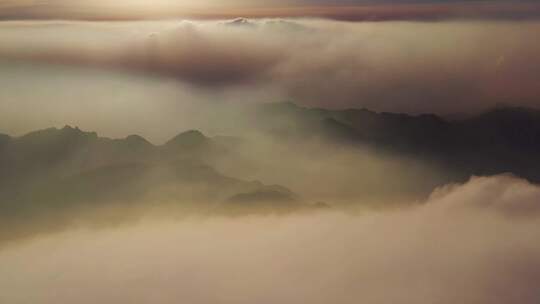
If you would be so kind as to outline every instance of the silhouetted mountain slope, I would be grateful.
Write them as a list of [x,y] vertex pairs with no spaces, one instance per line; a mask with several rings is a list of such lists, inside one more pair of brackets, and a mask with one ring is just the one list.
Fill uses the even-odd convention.
[[210,139],[205,136],[199,131],[194,130],[190,130],[180,134],[168,141],[165,145],[166,148],[174,149],[177,148],[184,149],[188,148],[190,149],[202,147],[209,144]]
[[[0,241],[15,237],[1,228],[15,225],[23,220],[34,222],[36,231],[60,228],[81,215],[127,217],[139,215],[154,209],[181,215],[185,211],[231,213],[278,212],[316,208],[303,202],[298,195],[285,187],[247,180],[265,180],[282,182],[304,194],[314,187],[329,188],[314,192],[310,199],[328,201],[332,206],[335,200],[367,203],[372,197],[374,202],[393,202],[400,198],[412,198],[427,194],[436,186],[466,180],[472,175],[488,175],[508,172],[540,183],[540,111],[518,108],[500,108],[466,119],[451,121],[432,115],[411,115],[373,112],[365,109],[333,110],[304,108],[291,103],[273,103],[253,106],[236,118],[248,120],[253,129],[243,138],[222,136],[210,138],[195,130],[181,133],[162,145],[154,145],[138,135],[131,135],[122,139],[103,138],[94,133],[67,126],[61,129],[52,128],[33,132],[20,137],[0,136]],[[334,161],[334,153],[341,150],[347,151]],[[427,169],[418,164],[416,160],[428,163]]]
[[11,137],[5,134],[0,134],[0,147],[7,143],[11,138],[9,138]]
[[[97,206],[105,204],[133,205],[160,202],[198,204],[202,210],[209,210],[215,203],[228,202],[232,198],[245,193],[267,193],[271,192],[294,196],[288,189],[282,187],[268,186],[258,182],[247,182],[237,179],[224,176],[205,164],[191,161],[175,161],[159,163],[125,163],[102,167],[71,176],[45,181],[38,186],[29,189],[14,199],[19,207],[27,205],[31,206],[37,202],[44,208],[54,209],[55,206],[65,206],[81,204],[87,204]],[[260,203],[260,199],[255,197],[251,200],[246,200],[245,203]],[[271,201],[264,201],[270,205]]]
[[307,140],[317,138],[353,145],[362,144],[382,153],[394,154],[436,162],[445,167],[460,181],[474,174],[481,175],[510,172],[536,182],[540,182],[540,111],[531,109],[515,108],[499,108],[468,119],[456,121],[447,121],[435,115],[412,115],[388,113],[377,113],[363,109],[331,110],[300,107],[291,103],[276,103],[259,106],[255,111],[263,125],[263,131],[275,135],[280,138],[295,140]]
[[211,165],[214,157],[226,157],[233,154],[223,143],[231,141],[231,139],[220,138],[214,141],[197,131],[189,131],[180,134],[161,146],[155,146],[139,136],[131,135],[124,139],[111,139],[98,137],[96,133],[83,131],[67,126],[61,129],[52,128],[29,133],[20,137],[2,137],[0,155],[0,206],[4,214],[18,212],[21,216],[46,210],[59,212],[66,209],[76,208],[81,204],[99,205],[116,204],[120,205],[145,203],[150,197],[152,202],[161,202],[201,204],[201,209],[211,209],[212,204],[221,204],[238,194],[262,191],[272,191],[276,189],[257,182],[249,182],[225,176],[217,172]]
[[204,135],[199,131],[191,130],[179,134],[167,142],[162,146],[159,147],[160,158],[168,158],[166,159],[182,157],[186,158],[195,157],[199,159],[211,160],[217,157],[223,157],[227,156],[232,157],[229,150],[219,139],[209,138]]
[[200,159],[208,158],[217,153],[220,148],[198,131],[191,131],[180,134],[163,146],[155,146],[136,134],[123,139],[111,139],[98,137],[96,133],[83,131],[67,126],[61,129],[53,128],[32,132],[21,137],[13,138],[6,137],[1,143],[0,158],[0,165],[2,169],[0,173],[0,181],[22,179],[29,180],[43,177],[43,175],[57,177],[68,176],[83,171],[120,163],[158,161],[191,156]]
[[[271,168],[283,157],[266,148],[256,149],[249,145],[250,138],[220,137],[210,138],[198,131],[189,131],[179,134],[163,145],[155,146],[139,136],[132,135],[122,139],[101,138],[95,134],[67,126],[61,129],[54,128],[33,132],[20,137],[0,136],[0,201],[4,211],[29,210],[33,207],[63,208],[85,202],[98,205],[152,201],[207,203],[206,208],[222,207],[227,205],[244,206],[249,200],[255,206],[287,206],[293,208],[299,206],[297,195],[284,188],[245,181],[246,172],[271,169],[270,180],[293,180],[277,176],[289,174],[289,167]],[[434,115],[410,115],[372,112],[364,109],[334,110],[302,108],[291,103],[274,103],[254,106],[245,119],[256,120],[255,127],[274,138],[272,145],[262,147],[295,146],[286,153],[311,153],[297,149],[306,141],[319,140],[332,143],[331,147],[366,148],[379,154],[398,156],[437,164],[443,174],[427,181],[414,181],[390,180],[385,173],[373,172],[374,168],[348,168],[347,178],[354,179],[358,170],[364,183],[361,191],[376,196],[386,181],[398,195],[409,192],[428,193],[437,185],[466,180],[472,175],[487,175],[509,172],[540,183],[540,111],[516,108],[501,108],[459,121],[448,121]],[[232,178],[217,171],[218,165],[226,163],[236,175]],[[333,154],[313,157],[302,166],[317,166],[317,161],[323,162]],[[297,172],[337,174],[334,167],[322,172],[309,168]],[[238,152],[243,149],[252,152],[247,163]],[[285,166],[293,166],[305,156],[299,155]],[[395,170],[416,170],[414,166],[406,165]],[[379,179],[369,184],[369,175],[377,175]],[[307,173],[299,173],[293,178],[305,178]],[[320,176],[321,180],[332,180],[333,176]],[[402,175],[410,179],[416,172]],[[356,166],[366,166],[365,162],[357,162]],[[343,191],[353,193],[346,186]],[[253,177],[246,180],[262,178]]]

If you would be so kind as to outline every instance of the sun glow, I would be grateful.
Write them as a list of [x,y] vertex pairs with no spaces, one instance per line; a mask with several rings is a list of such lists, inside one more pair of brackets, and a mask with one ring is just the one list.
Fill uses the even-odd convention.
[[[86,0],[77,3],[77,5],[82,5],[90,7],[96,7],[112,9],[147,9],[151,10],[184,9],[188,10],[193,9],[199,9],[215,7],[222,7],[227,5],[221,1],[209,0],[156,0],[152,1],[140,0],[124,0],[111,2],[106,0],[92,1]],[[64,2],[69,5],[69,2]]]

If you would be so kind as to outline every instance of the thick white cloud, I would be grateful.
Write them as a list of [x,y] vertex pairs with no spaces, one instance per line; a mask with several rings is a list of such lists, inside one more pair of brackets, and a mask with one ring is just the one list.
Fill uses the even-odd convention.
[[466,185],[450,185],[440,188],[433,192],[428,202],[438,206],[434,208],[440,208],[444,207],[445,211],[453,209],[461,210],[465,208],[467,212],[473,210],[480,213],[494,213],[505,216],[512,217],[517,217],[521,216],[534,218],[540,216],[540,188],[530,183],[525,180],[519,179],[511,175],[502,175],[495,177],[473,177]]
[[350,215],[335,213],[310,214],[281,217],[211,218],[194,218],[176,222],[162,221],[141,222],[138,226],[98,231],[75,231],[39,239],[0,251],[0,300],[4,303],[157,303],[185,302],[194,303],[354,303],[475,304],[538,303],[540,296],[537,283],[540,278],[540,213],[537,206],[540,201],[540,187],[509,176],[475,178],[463,185],[453,185],[436,191],[426,204],[409,209]]

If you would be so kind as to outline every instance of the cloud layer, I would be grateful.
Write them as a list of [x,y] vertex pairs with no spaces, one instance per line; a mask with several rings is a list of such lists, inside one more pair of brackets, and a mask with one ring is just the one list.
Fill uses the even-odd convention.
[[75,231],[40,239],[3,250],[0,254],[0,301],[8,303],[31,302],[63,304],[68,303],[168,303],[182,301],[193,303],[299,303],[359,303],[457,303],[493,304],[513,303],[534,304],[540,299],[537,283],[540,278],[540,247],[537,241],[540,236],[540,187],[509,176],[475,178],[463,185],[454,185],[437,190],[425,204],[411,209],[364,214],[355,216],[336,213],[327,213],[281,217],[266,217],[189,219],[178,222],[158,221],[141,222],[138,226],[99,231]]
[[207,92],[247,88],[266,93],[251,95],[251,100],[261,99],[268,100],[267,96],[281,96],[303,104],[337,108],[350,107],[366,107],[382,111],[459,113],[475,111],[499,104],[537,106],[540,98],[540,62],[537,55],[540,51],[540,44],[536,38],[540,33],[540,22],[455,21],[432,23],[387,22],[381,23],[354,23],[317,20],[289,21],[276,19],[231,22],[135,22],[131,23],[27,22],[4,23],[0,25],[1,56],[9,60],[99,68],[172,78]]

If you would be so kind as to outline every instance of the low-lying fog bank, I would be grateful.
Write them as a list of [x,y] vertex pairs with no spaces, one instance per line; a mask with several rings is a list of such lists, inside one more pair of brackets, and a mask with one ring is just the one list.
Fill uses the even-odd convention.
[[0,250],[0,303],[174,303],[340,303],[490,303],[539,303],[540,293],[537,284],[540,274],[540,188],[508,175],[502,176],[474,178],[464,185],[450,185],[436,190],[424,204],[401,210],[370,212],[354,215],[336,211],[322,211],[318,213],[263,216],[189,218],[176,221],[160,219],[142,220],[138,224],[112,229],[88,230],[78,229],[59,234],[44,236]]

